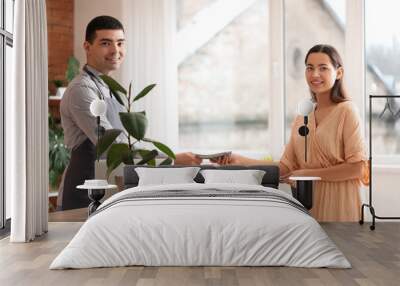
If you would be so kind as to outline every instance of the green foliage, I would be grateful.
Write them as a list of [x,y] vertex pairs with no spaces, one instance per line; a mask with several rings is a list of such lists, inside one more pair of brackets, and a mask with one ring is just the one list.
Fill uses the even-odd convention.
[[119,113],[122,124],[127,132],[131,136],[137,140],[141,140],[144,138],[148,123],[146,116],[142,113],[138,112],[125,112],[120,114]]
[[131,157],[131,150],[130,150],[128,145],[126,144],[120,143],[116,143],[111,146],[108,152],[107,157],[107,177],[109,176],[111,172],[123,162],[130,159]]
[[150,165],[155,166],[155,159],[158,154],[158,151],[156,150],[149,150],[141,149],[140,151],[139,149],[139,154],[140,154],[142,158],[137,164],[140,165],[146,164]]
[[172,163],[173,162],[171,158],[168,158],[164,160],[160,163],[161,167],[163,165],[171,165]]
[[73,56],[72,56],[68,58],[67,68],[65,73],[65,77],[67,81],[67,82],[71,82],[76,75],[79,74],[80,64],[78,60]]
[[56,88],[62,87],[64,85],[64,81],[62,80],[53,80],[52,82]]
[[74,56],[70,56],[67,62],[67,68],[65,72],[65,80],[58,79],[50,80],[49,83],[55,85],[53,86],[57,89],[66,85],[73,80],[74,77],[79,74],[80,67],[80,63],[79,62]]
[[154,146],[158,149],[164,153],[169,157],[175,159],[176,159],[174,152],[167,146],[164,144],[160,142],[156,141],[146,138],[144,138],[143,141],[153,143]]
[[121,86],[118,82],[111,77],[106,75],[101,75],[102,80],[108,85],[113,94],[116,98],[118,102],[122,105],[124,105],[124,103],[121,97],[120,98],[120,93],[121,93],[126,96],[127,94],[127,92],[125,88]]
[[103,153],[107,150],[108,146],[110,146],[121,133],[122,131],[118,129],[108,129],[110,130],[106,130],[104,134],[99,140],[97,151],[97,159],[99,159]]
[[143,89],[133,100],[133,102],[136,101],[145,96],[156,86],[156,84],[152,84],[148,86]]
[[62,128],[56,124],[49,113],[48,119],[49,123],[49,182],[50,186],[54,189],[58,188],[60,178],[69,162],[70,158],[70,153],[64,144],[64,137]]
[[[175,154],[169,147],[162,143],[151,139],[145,138],[146,131],[148,126],[148,121],[144,111],[138,112],[132,112],[131,109],[134,102],[146,96],[156,85],[152,84],[146,87],[134,97],[131,95],[132,85],[129,85],[128,92],[116,81],[112,78],[106,75],[102,75],[101,77],[116,97],[120,104],[125,107],[126,112],[120,112],[119,115],[123,126],[125,130],[117,134],[116,129],[111,130],[107,130],[105,134],[100,139],[97,145],[98,154],[103,154],[107,149],[107,178],[114,169],[118,167],[121,163],[143,165],[145,164],[155,166],[156,162],[155,159],[159,153],[157,149],[168,156],[160,165],[170,165],[175,158]],[[150,143],[156,148],[151,150],[139,148],[135,148],[135,144],[142,141]],[[128,139],[128,143],[114,143],[115,139],[123,132]],[[134,138],[135,142],[132,142]]]

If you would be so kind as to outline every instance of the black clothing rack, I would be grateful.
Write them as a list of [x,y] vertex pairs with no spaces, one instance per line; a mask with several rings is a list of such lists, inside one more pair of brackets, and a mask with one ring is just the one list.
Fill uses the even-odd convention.
[[362,225],[364,222],[364,209],[365,207],[369,208],[370,212],[372,216],[372,223],[370,227],[371,230],[375,230],[375,220],[378,219],[383,219],[381,220],[390,219],[395,220],[400,219],[400,217],[385,217],[376,215],[372,200],[372,186],[373,181],[372,170],[372,162],[373,164],[372,157],[372,99],[377,98],[386,98],[386,103],[383,111],[381,112],[380,117],[384,114],[387,108],[394,118],[398,118],[399,112],[394,113],[391,108],[389,101],[389,99],[400,98],[400,95],[369,95],[369,177],[370,175],[369,182],[369,203],[361,205],[361,218],[359,222]]

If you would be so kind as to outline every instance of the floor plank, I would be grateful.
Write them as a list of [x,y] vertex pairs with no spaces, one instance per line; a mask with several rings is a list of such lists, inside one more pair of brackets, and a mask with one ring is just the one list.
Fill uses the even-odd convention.
[[79,209],[75,209],[63,211],[50,212],[49,215],[49,222],[85,222],[88,216],[88,209],[86,208],[81,208]]

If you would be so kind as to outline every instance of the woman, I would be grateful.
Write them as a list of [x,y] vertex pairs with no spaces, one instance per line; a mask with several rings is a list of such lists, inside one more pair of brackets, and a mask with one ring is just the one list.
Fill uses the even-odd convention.
[[[303,125],[303,117],[299,116],[293,121],[290,140],[279,163],[281,179],[285,180],[290,176],[319,176],[322,180],[314,182],[314,203],[310,213],[319,221],[359,221],[361,203],[359,193],[362,182],[368,181],[368,170],[363,139],[361,135],[361,128],[358,116],[343,87],[343,76],[344,72],[342,60],[334,47],[326,45],[316,45],[310,49],[306,56],[305,61],[306,66],[305,75],[315,106],[313,112],[309,115],[308,158],[306,163],[304,159],[304,137],[300,136],[298,132],[299,127]],[[221,164],[241,164],[245,165],[266,164],[265,161],[251,159],[233,153],[230,157],[220,158],[217,162]]]

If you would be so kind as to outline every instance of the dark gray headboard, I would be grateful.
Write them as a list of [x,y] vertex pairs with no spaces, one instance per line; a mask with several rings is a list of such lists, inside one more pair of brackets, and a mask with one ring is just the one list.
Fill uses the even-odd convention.
[[[262,183],[263,186],[275,188],[277,189],[279,184],[279,166],[273,166],[261,165],[245,167],[247,166],[225,166],[203,165],[199,166],[202,169],[212,169],[235,170],[242,170],[251,169],[264,170],[266,173],[263,178]],[[134,169],[137,167],[144,167],[155,168],[150,166],[126,165],[124,168],[124,189],[125,189],[137,186],[139,179],[137,174]],[[200,173],[194,179],[198,183],[204,183],[204,179]],[[156,168],[175,168],[186,167],[188,166],[159,166]]]

